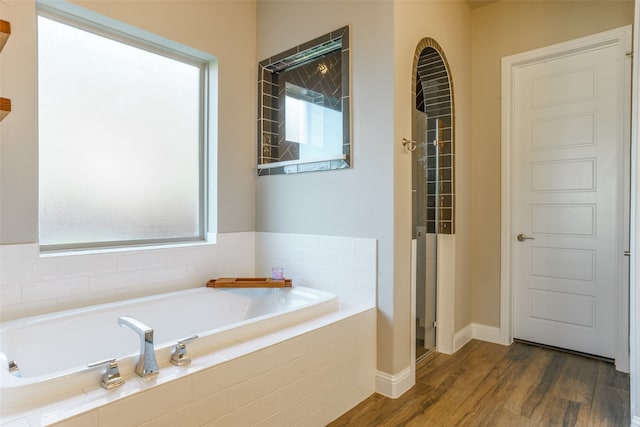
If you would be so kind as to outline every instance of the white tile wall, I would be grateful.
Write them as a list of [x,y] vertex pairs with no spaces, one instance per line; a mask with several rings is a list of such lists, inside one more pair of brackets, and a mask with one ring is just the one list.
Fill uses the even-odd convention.
[[328,291],[337,294],[340,300],[375,305],[376,297],[377,259],[377,243],[375,239],[272,233],[257,232],[256,237],[256,275],[261,276],[270,276],[272,266],[280,266],[284,268],[285,277],[293,280],[294,285],[305,286]]
[[40,256],[38,244],[0,245],[0,321],[8,320],[55,311],[194,287],[203,286],[207,280],[221,276],[240,276],[253,275],[255,270],[255,234],[251,232],[219,234],[217,244],[179,245],[163,248],[101,251],[89,254],[55,254]]
[[88,254],[62,254],[40,256],[38,244],[0,245],[0,322],[38,314],[200,286],[210,279],[222,276],[271,276],[271,266],[284,266],[286,277],[292,279],[295,285],[311,287],[336,293],[341,300],[367,304],[376,304],[377,252],[376,239],[371,239],[293,234],[244,232],[220,234],[215,245],[182,246],[124,251],[113,250]]
[[[375,240],[327,236],[248,232],[220,234],[216,244],[130,251],[110,251],[88,254],[40,256],[38,245],[0,245],[0,321],[65,309],[200,286],[212,278],[223,276],[270,276],[272,266],[284,266],[286,277],[294,280],[294,286],[306,286],[335,292],[343,303],[337,320],[315,319],[306,322],[306,327],[316,329],[301,335],[296,333],[297,325],[273,334],[284,342],[269,346],[263,337],[221,350],[217,357],[228,360],[202,371],[188,375],[61,421],[60,426],[102,426],[235,425],[286,426],[290,425],[321,426],[334,419],[374,392],[376,347],[376,309],[377,245]],[[34,416],[8,420],[10,426],[37,425],[44,419]],[[53,422],[61,419],[60,413],[48,419]],[[76,405],[75,415],[83,411]]]
[[204,370],[161,385],[53,424],[62,427],[143,426],[147,427],[168,426],[295,426],[324,426],[374,392],[376,329],[376,309],[352,309],[340,319],[326,320],[323,327],[290,338],[284,341]]

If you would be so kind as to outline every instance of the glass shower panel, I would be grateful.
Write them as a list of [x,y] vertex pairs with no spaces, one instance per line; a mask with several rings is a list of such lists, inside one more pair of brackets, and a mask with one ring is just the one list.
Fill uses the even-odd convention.
[[437,193],[437,174],[429,173],[437,169],[438,158],[433,152],[438,149],[428,138],[429,123],[434,121],[427,119],[427,114],[417,109],[413,109],[412,132],[413,138],[416,142],[416,149],[412,155],[413,237],[417,242],[416,268],[416,358],[420,358],[435,348],[436,340],[435,330],[436,310],[437,254],[437,237],[435,225],[437,221],[437,211],[436,207]]

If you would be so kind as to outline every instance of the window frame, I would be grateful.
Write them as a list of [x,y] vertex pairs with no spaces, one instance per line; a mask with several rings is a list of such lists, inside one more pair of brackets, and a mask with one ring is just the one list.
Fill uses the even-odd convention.
[[[36,31],[38,31],[38,18],[42,17],[121,43],[197,67],[200,75],[199,81],[200,87],[198,119],[199,123],[198,160],[199,175],[198,182],[198,235],[181,237],[107,241],[93,241],[77,243],[40,244],[40,252],[75,251],[118,248],[134,248],[143,246],[158,246],[185,243],[202,243],[212,237],[208,230],[209,202],[209,144],[211,83],[210,78],[216,71],[211,69],[215,62],[215,57],[200,52],[186,46],[86,10],[78,7],[71,6],[72,11],[62,10],[50,3],[38,2],[36,6]],[[40,225],[40,211],[38,211],[38,222]],[[36,45],[38,50],[38,39],[36,35]],[[39,90],[37,107],[39,110]],[[40,153],[38,140],[38,158]]]

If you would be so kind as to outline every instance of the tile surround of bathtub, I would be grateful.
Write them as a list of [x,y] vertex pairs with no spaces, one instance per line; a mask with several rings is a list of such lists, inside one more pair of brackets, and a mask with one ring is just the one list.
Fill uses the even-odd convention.
[[210,279],[218,277],[270,276],[272,265],[285,267],[285,276],[293,280],[294,285],[305,286],[336,293],[340,300],[376,305],[377,248],[375,239],[293,234],[244,232],[219,234],[216,245],[205,245],[138,250],[134,252],[112,252],[63,256],[40,256],[37,244],[0,245],[0,321],[4,321],[51,312],[201,286]]
[[[199,286],[213,277],[258,275],[269,276],[273,265],[284,266],[286,278],[292,278],[295,286],[306,286],[336,293],[342,303],[339,311],[276,332],[267,337],[259,337],[221,349],[206,361],[196,361],[170,378],[149,383],[131,377],[119,392],[113,392],[105,399],[99,386],[83,395],[60,403],[43,418],[43,413],[5,418],[0,416],[0,425],[14,427],[25,425],[95,426],[124,425],[163,426],[177,423],[217,425],[323,425],[342,414],[374,392],[376,360],[376,315],[377,241],[372,239],[293,234],[245,232],[218,235],[217,244],[186,247],[64,256],[41,257],[36,244],[0,246],[0,321]],[[228,364],[244,364],[236,369],[222,370],[217,367]],[[140,419],[140,405],[154,409]],[[209,374],[200,377],[202,369]],[[269,343],[274,337],[279,344]],[[176,401],[176,393],[184,398]]]
[[375,305],[377,276],[377,243],[375,239],[258,232],[255,239],[256,251],[256,275],[261,276],[270,276],[272,266],[279,266],[284,268],[285,277],[292,279],[294,284],[331,292],[338,295],[339,300]]
[[231,277],[253,275],[255,270],[255,236],[253,232],[219,234],[217,243],[191,246],[145,249],[137,250],[133,252],[111,251],[89,254],[40,256],[38,244],[0,245],[0,321],[4,321],[51,312],[201,286],[209,279],[222,276]]
[[[237,343],[208,356],[216,359],[209,368],[208,361],[197,358],[187,367],[180,369],[173,367],[162,369],[157,382],[146,382],[136,377],[129,379],[122,387],[109,391],[96,387],[79,396],[29,414],[17,414],[13,417],[0,419],[0,424],[11,427],[44,425],[96,427],[116,425],[125,426],[205,425],[212,426],[247,425],[267,425],[290,426],[325,425],[373,393],[376,362],[376,309],[345,303],[339,310],[301,324],[281,329],[270,338],[260,337]],[[147,391],[141,393],[133,393],[142,388]],[[224,355],[231,356],[226,361]]]

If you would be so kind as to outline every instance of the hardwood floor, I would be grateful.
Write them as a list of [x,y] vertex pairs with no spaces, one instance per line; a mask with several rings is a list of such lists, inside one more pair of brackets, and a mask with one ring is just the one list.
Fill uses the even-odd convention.
[[420,363],[416,369],[416,385],[398,399],[391,399],[375,394],[330,424],[329,427],[348,426],[513,426],[630,426],[629,393],[629,375],[615,371],[614,365],[605,362],[517,342],[509,347],[473,340],[454,355],[439,354]]

